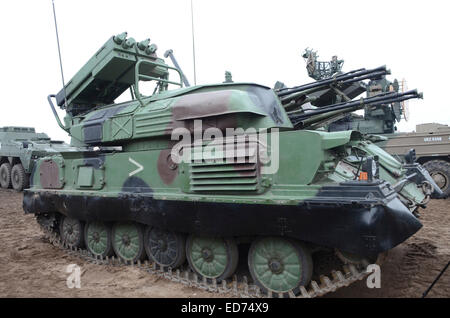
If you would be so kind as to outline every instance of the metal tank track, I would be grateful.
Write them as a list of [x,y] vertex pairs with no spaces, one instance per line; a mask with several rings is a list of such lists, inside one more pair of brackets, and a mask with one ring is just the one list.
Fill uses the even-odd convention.
[[249,298],[312,298],[322,296],[335,291],[340,288],[348,286],[356,281],[364,279],[369,273],[366,272],[366,266],[344,265],[341,270],[332,270],[328,276],[324,275],[320,275],[320,281],[311,281],[308,287],[300,286],[298,296],[292,291],[281,293],[272,292],[264,293],[259,286],[249,283],[247,276],[243,276],[239,277],[235,274],[231,279],[223,280],[220,284],[214,279],[208,279],[198,275],[190,269],[185,270],[181,269],[162,268],[157,264],[148,260],[135,262],[125,261],[117,257],[99,257],[91,254],[88,250],[74,247],[62,242],[58,234],[50,227],[46,227],[38,222],[46,238],[52,245],[56,247],[93,264],[116,266],[132,266],[151,274],[189,287],[193,287],[210,292],[215,293],[228,295],[232,297]]

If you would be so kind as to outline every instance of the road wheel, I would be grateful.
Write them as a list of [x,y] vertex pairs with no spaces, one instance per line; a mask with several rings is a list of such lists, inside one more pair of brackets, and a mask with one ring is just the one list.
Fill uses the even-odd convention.
[[148,258],[154,261],[158,264],[164,267],[170,267],[174,269],[182,265],[185,261],[186,257],[185,248],[186,244],[184,235],[177,233],[162,230],[148,226],[146,229],[144,238],[145,242],[145,247]]
[[[442,160],[435,160],[426,162],[423,166],[429,173],[433,179],[443,192],[443,198],[449,197],[450,193],[450,163]],[[432,195],[433,198],[436,198],[436,195]]]
[[0,184],[2,188],[6,189],[10,187],[11,185],[11,165],[8,163],[3,163],[0,167]]
[[87,249],[95,256],[105,257],[110,256],[113,254],[111,230],[110,226],[102,222],[90,222],[85,225],[85,240]]
[[190,235],[187,240],[186,245],[186,254],[190,267],[198,274],[206,278],[215,279],[219,282],[231,276],[235,272],[238,262],[238,248],[236,242],[232,239],[227,239]]
[[126,261],[136,262],[139,260],[143,260],[145,256],[144,242],[143,235],[143,230],[141,225],[136,223],[115,223],[112,229],[112,243],[114,251],[118,257]]
[[62,216],[60,223],[60,235],[62,242],[70,246],[80,248],[84,246],[84,224],[82,221],[68,217]]
[[12,187],[17,191],[21,191],[25,188],[28,187],[28,176],[27,176],[23,167],[22,164],[17,164],[12,168],[11,177]]
[[291,291],[298,292],[297,288],[301,286],[306,286],[311,280],[313,269],[313,263],[310,251],[307,247],[300,243],[293,240],[275,237],[268,237],[255,240],[251,245],[248,255],[248,262],[249,270],[255,283],[261,287],[265,292],[270,291],[279,293],[283,293]]

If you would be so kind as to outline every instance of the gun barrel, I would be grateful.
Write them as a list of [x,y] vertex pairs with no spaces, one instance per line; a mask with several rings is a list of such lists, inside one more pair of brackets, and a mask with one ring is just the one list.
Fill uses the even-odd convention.
[[296,128],[305,128],[314,124],[315,123],[346,113],[352,112],[363,108],[366,106],[374,106],[385,105],[415,98],[422,98],[422,94],[417,92],[417,90],[412,90],[402,93],[389,93],[367,98],[362,98],[359,100],[350,101],[322,107],[318,109],[299,114],[297,113],[289,115],[291,121]]
[[[390,71],[386,69],[386,66],[383,66],[370,70],[362,69],[352,71],[330,78],[299,86],[291,88],[287,88],[281,89],[276,92],[279,97],[286,101],[299,96],[297,95],[292,94],[300,93],[307,90],[325,88],[331,85],[339,85],[345,83],[351,83],[363,80],[365,79],[378,77],[383,75],[390,74]],[[292,98],[282,98],[291,95],[292,95]]]
[[[297,99],[305,95],[311,94],[320,90],[322,90],[328,86],[330,85],[321,85],[319,86],[318,86],[295,92],[283,97],[280,97],[282,103],[285,104],[295,99]],[[379,77],[385,75],[387,71],[378,71],[376,72],[359,76],[354,78],[350,78],[346,80],[338,82],[339,85],[347,84],[351,84],[357,82],[359,82],[366,79],[371,79]]]

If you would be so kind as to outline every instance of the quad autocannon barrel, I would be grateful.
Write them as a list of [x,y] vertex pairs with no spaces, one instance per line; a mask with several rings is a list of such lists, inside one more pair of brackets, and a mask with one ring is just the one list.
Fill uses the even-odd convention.
[[367,98],[362,98],[358,100],[340,103],[311,110],[307,110],[299,112],[292,112],[289,116],[290,120],[296,128],[306,128],[321,122],[341,115],[347,113],[362,109],[367,106],[377,106],[390,104],[416,98],[423,98],[423,94],[416,91],[418,90],[413,90],[401,93],[388,93]]
[[283,104],[285,104],[309,94],[332,87],[339,87],[344,85],[348,85],[368,79],[375,79],[385,75],[390,74],[390,71],[386,69],[386,66],[382,66],[377,68],[369,70],[363,69],[359,69],[335,76],[334,77],[295,87],[276,90],[276,92]]

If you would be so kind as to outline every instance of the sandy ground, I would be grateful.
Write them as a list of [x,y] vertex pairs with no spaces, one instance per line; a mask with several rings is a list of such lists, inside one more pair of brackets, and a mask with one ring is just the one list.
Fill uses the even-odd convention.
[[[46,242],[32,215],[24,215],[22,208],[22,194],[11,191],[0,190],[0,239],[1,243],[0,254],[0,297],[214,297],[219,296],[196,289],[187,287],[161,279],[132,267],[118,267],[90,264],[74,256],[70,256]],[[434,200],[422,214],[423,228],[413,237],[390,252],[389,257],[381,268],[381,289],[368,289],[364,281],[358,282],[327,297],[420,297],[440,271],[450,259],[450,200]],[[66,285],[66,267],[70,264],[80,265],[82,272],[80,289],[69,289]],[[448,270],[430,293],[428,297],[450,297],[450,270]]]

